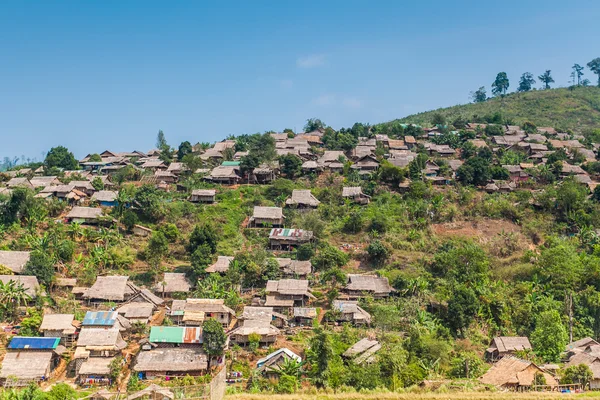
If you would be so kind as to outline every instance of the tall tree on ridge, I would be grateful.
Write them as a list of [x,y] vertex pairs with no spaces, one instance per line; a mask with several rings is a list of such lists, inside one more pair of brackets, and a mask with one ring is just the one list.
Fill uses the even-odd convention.
[[492,93],[496,96],[505,95],[509,87],[509,80],[507,76],[506,72],[501,72],[499,73],[498,73],[495,80],[492,85]]
[[551,75],[551,70],[546,70],[543,75],[538,76],[538,79],[542,82],[544,83],[544,89],[550,89],[550,83],[554,83],[555,82]]
[[587,67],[595,74],[598,75],[598,87],[600,87],[600,57],[598,57],[587,63]]
[[528,72],[526,72],[521,76],[519,84],[517,91],[520,92],[526,92],[531,90],[533,86],[536,82],[532,73]]

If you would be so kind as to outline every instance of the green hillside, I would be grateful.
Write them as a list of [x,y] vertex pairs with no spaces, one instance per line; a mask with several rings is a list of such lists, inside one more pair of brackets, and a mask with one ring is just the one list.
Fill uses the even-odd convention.
[[450,122],[459,116],[468,121],[473,121],[475,115],[481,119],[499,112],[513,124],[520,124],[528,120],[539,126],[548,126],[577,131],[600,128],[600,87],[581,87],[573,89],[565,88],[533,91],[524,93],[510,93],[504,99],[494,98],[482,103],[474,103],[454,106],[416,114],[397,120],[399,122],[426,125],[431,124],[432,116],[437,113],[444,115]]

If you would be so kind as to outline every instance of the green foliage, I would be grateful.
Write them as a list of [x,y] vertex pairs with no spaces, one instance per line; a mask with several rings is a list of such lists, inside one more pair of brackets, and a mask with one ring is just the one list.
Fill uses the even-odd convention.
[[590,70],[592,72],[597,75],[598,75],[598,87],[600,87],[600,57],[598,57],[587,63],[587,66]]
[[126,210],[123,214],[122,221],[125,227],[128,232],[131,232],[136,224],[138,223],[138,218],[134,211],[128,210]]
[[88,161],[91,162],[101,162],[102,160],[101,156],[99,154],[95,153],[90,155]]
[[464,164],[459,167],[457,171],[457,180],[464,184],[469,184],[478,186],[487,184],[491,177],[489,161],[477,156],[466,160]]
[[69,385],[65,383],[56,383],[46,394],[46,400],[74,400],[78,398],[78,395],[75,389],[74,389]]
[[41,283],[48,286],[52,283],[55,273],[54,265],[55,263],[52,257],[46,252],[40,250],[36,250],[31,253],[29,261],[26,263],[24,271],[27,275],[35,275]]
[[279,157],[279,161],[281,168],[281,172],[289,179],[293,179],[301,174],[302,159],[297,156],[293,154],[287,154]]
[[566,368],[562,372],[560,382],[562,384],[580,384],[584,391],[588,386],[593,377],[593,373],[588,365],[584,364],[580,364],[578,365],[573,365]]
[[248,335],[248,347],[251,352],[255,352],[258,350],[261,338],[261,335],[257,333],[253,332]]
[[62,146],[58,146],[50,149],[45,158],[44,162],[45,168],[50,169],[57,168],[67,170],[74,170],[78,169],[79,165],[73,154],[66,147]]
[[149,221],[154,222],[160,219],[164,214],[162,207],[161,193],[153,186],[149,185],[144,185],[138,189],[135,193],[133,200],[137,214],[142,218]]
[[161,231],[154,231],[149,241],[145,252],[147,260],[151,260],[155,262],[158,262],[168,255],[169,251],[169,241]]
[[471,98],[474,103],[481,103],[486,101],[487,99],[487,94],[485,89],[486,88],[482,86],[477,90],[476,91],[471,93]]
[[[510,119],[515,125],[521,125],[528,120],[538,126],[546,126],[559,127],[563,129],[575,129],[582,132],[588,129],[596,129],[600,124],[600,88],[594,87],[582,87],[574,91],[564,88],[549,90],[541,90],[518,93],[510,93],[500,98],[493,98],[486,101],[455,106],[439,110],[420,113],[375,126],[375,127],[390,126],[399,123],[427,124],[431,120],[431,116],[434,112],[444,114],[449,121],[461,117],[470,122],[492,122],[492,118],[488,118],[499,112],[501,119],[494,122],[501,124]],[[538,77],[539,82],[545,83],[543,79]]]
[[227,337],[221,324],[214,319],[210,318],[205,320],[202,326],[203,338],[203,347],[205,352],[211,356],[219,356],[223,354],[227,338]]
[[509,87],[509,80],[506,73],[504,72],[500,72],[496,77],[495,81],[492,84],[492,92],[494,96],[505,95]]
[[384,243],[379,240],[374,240],[369,243],[367,248],[367,252],[371,261],[378,265],[382,264],[388,259],[390,255],[390,251]]
[[532,333],[530,337],[533,348],[537,355],[546,362],[556,362],[560,359],[560,354],[568,343],[568,335],[565,327],[561,320],[560,313],[556,310],[549,310],[539,314],[536,319],[535,329]]
[[363,220],[362,212],[358,210],[351,210],[347,215],[345,219],[343,227],[344,231],[348,233],[355,234],[361,231],[363,227],[364,223],[364,218]]
[[315,253],[315,251],[313,245],[309,243],[306,243],[299,246],[298,247],[296,251],[296,259],[300,261],[304,261],[309,260],[312,258]]
[[476,378],[482,375],[485,368],[485,364],[481,358],[476,354],[472,352],[461,352],[452,359],[450,367],[449,375],[454,378]]
[[176,242],[180,235],[180,234],[179,230],[175,224],[171,223],[167,223],[167,224],[160,226],[159,230],[165,237],[170,243],[172,243]]
[[491,136],[497,136],[504,135],[504,129],[502,125],[493,124],[489,124],[485,127],[485,131],[486,135]]
[[25,336],[39,336],[39,329],[41,325],[43,317],[43,313],[30,307],[27,311],[28,316],[22,320],[21,325],[20,335]]
[[551,70],[546,70],[542,75],[538,76],[538,78],[543,84],[544,82],[544,89],[550,89],[550,83],[554,83],[555,82],[551,75]]
[[179,145],[177,155],[178,160],[183,160],[185,156],[192,153],[193,149],[191,143],[188,141],[184,141]]
[[102,180],[98,177],[95,177],[91,182],[91,184],[97,192],[98,191],[104,190],[104,184]]
[[519,92],[526,92],[531,90],[536,82],[532,73],[528,72],[526,72],[521,76],[517,90]]
[[314,267],[318,270],[326,270],[337,267],[341,267],[345,265],[349,260],[348,254],[328,244],[325,243],[319,246],[317,254],[312,258],[312,263]]

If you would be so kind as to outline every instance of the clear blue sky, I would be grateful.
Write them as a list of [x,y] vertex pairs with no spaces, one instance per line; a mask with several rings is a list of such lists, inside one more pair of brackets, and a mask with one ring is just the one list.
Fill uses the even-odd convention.
[[0,157],[25,155],[38,158],[53,145],[67,145],[79,158],[89,152],[153,149],[158,128],[164,131],[169,143],[176,146],[182,141],[217,141],[229,134],[253,133],[290,128],[300,130],[307,118],[318,117],[335,128],[353,125],[355,121],[377,123],[421,111],[467,102],[469,93],[484,84],[488,89],[498,71],[507,71],[514,91],[520,74],[529,70],[536,75],[550,68],[558,85],[567,85],[572,63],[584,64],[600,55],[598,40],[599,1],[568,2],[555,0],[485,1],[239,1],[217,2],[189,1],[6,1],[0,2],[0,120],[2,127]]

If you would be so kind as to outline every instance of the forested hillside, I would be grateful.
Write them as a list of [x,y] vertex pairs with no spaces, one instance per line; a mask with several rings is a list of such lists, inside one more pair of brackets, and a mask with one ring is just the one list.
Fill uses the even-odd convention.
[[[372,127],[361,124],[337,131],[316,119],[309,120],[302,134],[291,131],[236,136],[213,144],[184,142],[172,148],[161,130],[157,136],[157,150],[92,153],[78,161],[63,145],[50,149],[44,163],[20,166],[0,175],[0,317],[6,326],[1,343],[6,344],[0,381],[6,384],[66,382],[86,388],[106,385],[114,392],[136,392],[153,382],[182,392],[207,383],[215,370],[227,369],[231,392],[289,393],[306,390],[441,390],[547,389],[587,387],[600,377],[594,374],[600,327],[600,164],[597,160],[600,130],[585,129],[584,134],[537,126],[523,113],[523,125],[483,124],[457,118],[450,122],[438,111],[434,128],[397,123]],[[45,348],[50,375],[43,369],[30,372],[23,346],[40,346],[39,336],[55,333],[52,314],[60,314],[71,336],[54,365]],[[112,320],[97,312],[120,314],[113,343],[104,343],[104,330],[94,326]],[[59,385],[56,390],[74,392],[71,386]],[[599,90],[587,88],[582,93],[597,94]],[[523,94],[504,98],[507,104]],[[571,94],[558,90],[558,99]],[[550,92],[526,94],[533,98]],[[42,395],[34,386],[27,390]]]

